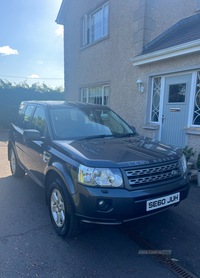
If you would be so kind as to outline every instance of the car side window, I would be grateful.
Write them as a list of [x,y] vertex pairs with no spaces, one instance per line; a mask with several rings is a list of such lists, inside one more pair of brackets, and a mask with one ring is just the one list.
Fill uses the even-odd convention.
[[23,129],[27,129],[30,128],[30,120],[32,112],[33,112],[34,106],[27,106],[24,113],[22,113],[21,120],[21,122],[19,126]]
[[40,107],[37,107],[35,111],[32,119],[31,128],[39,131],[41,136],[41,137],[45,135],[46,129],[46,125],[44,109]]
[[16,126],[20,126],[21,119],[23,115],[23,113],[26,107],[25,107],[23,103],[21,103],[19,107],[18,113],[16,117],[13,121],[13,122]]

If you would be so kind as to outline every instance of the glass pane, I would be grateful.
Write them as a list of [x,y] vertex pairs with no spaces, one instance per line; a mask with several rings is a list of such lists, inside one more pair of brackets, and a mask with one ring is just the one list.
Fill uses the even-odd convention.
[[[88,103],[97,104],[102,105],[108,105],[109,87],[110,86],[96,86],[98,87],[93,87],[82,89],[82,102],[83,102],[87,103],[87,89],[88,91]],[[102,89],[103,91],[103,101],[102,98]]]
[[18,112],[18,116],[16,117],[17,118],[12,121],[16,124],[15,125],[19,126],[18,125],[20,124],[22,116],[23,118],[24,116],[23,112],[24,108],[24,104],[20,104],[19,111]]
[[82,102],[87,103],[87,89],[82,89]]
[[84,16],[83,21],[83,47],[86,43],[87,45],[87,16]]
[[153,87],[152,104],[152,108],[151,121],[156,122],[160,121],[159,120],[159,112],[160,100],[161,84],[161,77],[156,77],[158,78],[154,78]]
[[90,136],[99,136],[103,135],[114,136],[123,136],[129,134],[135,135],[135,132],[121,119],[112,111],[102,106],[102,108],[90,107],[86,107],[79,108],[72,108],[64,107],[53,109],[55,108],[51,108],[51,115],[50,119],[52,123],[54,139],[64,139],[62,140],[79,139],[84,138]]
[[29,127],[30,119],[30,117],[34,108],[34,106],[27,106],[26,110],[25,111],[25,112],[22,117],[23,117],[22,121],[21,128],[26,129],[30,128]]
[[107,105],[108,107],[108,99],[109,91],[109,87],[107,86],[105,87],[104,88],[104,101],[103,105]]
[[95,87],[89,88],[89,90],[88,103],[97,104],[101,104],[102,102],[102,88],[100,85],[99,87]]
[[94,103],[94,98],[95,92],[95,88],[89,88],[88,102],[89,103],[95,104]]
[[44,134],[46,124],[45,119],[44,110],[42,108],[38,107],[37,107],[32,120],[31,128],[39,131],[41,136],[45,135]]
[[108,33],[108,3],[105,7],[104,5],[103,18],[103,36],[107,35]]
[[169,98],[168,102],[170,103],[185,102],[186,87],[186,83],[181,84],[169,85]]
[[197,75],[197,80],[196,93],[195,98],[194,109],[193,124],[196,125],[200,125],[200,72],[198,72]]
[[91,42],[95,41],[102,37],[102,7],[100,10],[95,13],[91,15]]

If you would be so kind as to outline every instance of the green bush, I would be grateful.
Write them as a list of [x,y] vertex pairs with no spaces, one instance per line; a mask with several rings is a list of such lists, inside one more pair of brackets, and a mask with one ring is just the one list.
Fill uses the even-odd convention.
[[187,145],[186,147],[179,149],[182,151],[186,158],[187,163],[191,157],[195,155],[196,151],[193,150],[193,147],[189,148]]
[[49,87],[45,84],[40,85],[35,83],[31,86],[24,82],[22,83],[13,85],[13,84],[7,81],[5,82],[0,79],[0,129],[4,129],[8,128],[10,123],[16,118],[20,103],[26,100],[64,100],[64,93],[62,87],[58,87],[54,89]]

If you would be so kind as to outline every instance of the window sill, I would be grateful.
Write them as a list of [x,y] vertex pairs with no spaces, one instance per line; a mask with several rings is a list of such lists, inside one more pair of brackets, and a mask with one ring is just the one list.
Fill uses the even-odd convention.
[[191,128],[185,127],[183,128],[186,134],[200,135],[200,128],[190,127]]
[[160,125],[158,124],[154,124],[148,123],[150,124],[143,125],[142,128],[152,130],[159,130],[160,129]]
[[107,35],[95,41],[84,46],[83,46],[79,49],[80,51],[85,49],[100,42],[110,37],[108,36],[110,35]]

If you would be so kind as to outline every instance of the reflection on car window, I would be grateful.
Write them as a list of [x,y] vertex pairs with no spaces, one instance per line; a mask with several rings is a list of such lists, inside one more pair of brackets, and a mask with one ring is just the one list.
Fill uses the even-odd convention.
[[41,136],[45,136],[44,135],[46,124],[44,110],[42,108],[38,107],[37,107],[34,113],[32,121],[31,128],[39,131]]
[[27,107],[25,111],[22,115],[21,123],[20,126],[22,129],[26,129],[30,128],[30,117],[32,113],[34,106],[27,106]]
[[25,108],[24,104],[22,102],[19,107],[18,115],[17,115],[16,119],[13,120],[14,124],[17,126],[19,126],[21,121],[21,119],[23,116],[24,115],[23,112]]
[[51,120],[55,139],[77,139],[91,136],[110,135],[112,136],[119,135],[135,134],[131,128],[112,111],[108,109],[102,108],[93,108],[88,109],[86,108],[82,109],[74,108],[65,108],[61,108],[51,109]]

